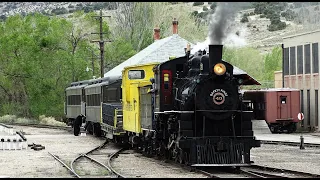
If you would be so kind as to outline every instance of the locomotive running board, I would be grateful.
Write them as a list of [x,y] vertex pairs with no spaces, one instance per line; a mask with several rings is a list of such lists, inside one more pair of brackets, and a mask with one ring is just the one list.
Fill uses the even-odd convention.
[[221,167],[230,166],[251,166],[251,164],[194,164],[190,166],[197,167],[216,167],[223,166]]

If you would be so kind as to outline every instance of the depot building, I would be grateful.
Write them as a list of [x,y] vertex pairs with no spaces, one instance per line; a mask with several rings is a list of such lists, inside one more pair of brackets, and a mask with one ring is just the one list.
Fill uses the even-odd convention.
[[319,104],[319,86],[320,82],[319,73],[319,50],[320,34],[320,30],[284,37],[282,46],[283,50],[282,83],[282,87],[296,88],[300,90],[301,106],[301,110],[304,114],[304,120],[301,122],[300,127],[305,130],[318,130],[319,120],[319,113],[320,109]]

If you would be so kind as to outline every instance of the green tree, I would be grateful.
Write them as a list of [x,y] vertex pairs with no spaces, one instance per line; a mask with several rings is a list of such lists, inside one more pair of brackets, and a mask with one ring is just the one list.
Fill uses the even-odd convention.
[[64,89],[71,81],[89,79],[91,76],[84,70],[88,63],[85,58],[89,56],[84,49],[89,46],[89,41],[84,39],[80,40],[70,41],[70,37],[77,39],[78,31],[78,27],[73,25],[72,22],[59,18],[49,17],[36,13],[33,15],[28,15],[24,17],[19,15],[11,16],[3,23],[0,24],[0,31],[2,35],[0,38],[0,45],[2,52],[0,56],[0,92],[3,96],[0,97],[1,102],[0,109],[0,114],[14,114],[19,116],[36,117],[42,114],[49,116],[60,117],[63,113]]
[[270,81],[274,80],[274,72],[282,69],[282,48],[280,47],[276,47],[274,48],[273,48],[272,52],[267,54],[265,57],[265,80],[269,80]]

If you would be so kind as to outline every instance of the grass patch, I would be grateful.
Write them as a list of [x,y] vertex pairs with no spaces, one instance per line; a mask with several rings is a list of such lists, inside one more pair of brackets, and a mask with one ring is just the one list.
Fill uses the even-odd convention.
[[46,125],[61,126],[65,126],[67,125],[63,122],[55,120],[55,118],[51,117],[47,117],[44,115],[40,115],[38,119],[31,119],[23,117],[18,117],[15,115],[5,115],[1,117],[0,118],[0,123],[13,123],[30,124],[42,124]]

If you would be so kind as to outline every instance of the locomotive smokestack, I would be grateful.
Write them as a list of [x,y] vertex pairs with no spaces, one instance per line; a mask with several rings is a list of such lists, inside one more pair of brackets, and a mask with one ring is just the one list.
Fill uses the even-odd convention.
[[160,28],[159,27],[155,27],[154,30],[154,36],[153,34],[154,38],[154,42],[155,41],[160,39]]
[[222,58],[223,45],[209,45],[209,68],[212,69],[214,65],[220,62],[221,62]]
[[178,34],[178,21],[175,17],[172,22],[173,28],[173,34]]

